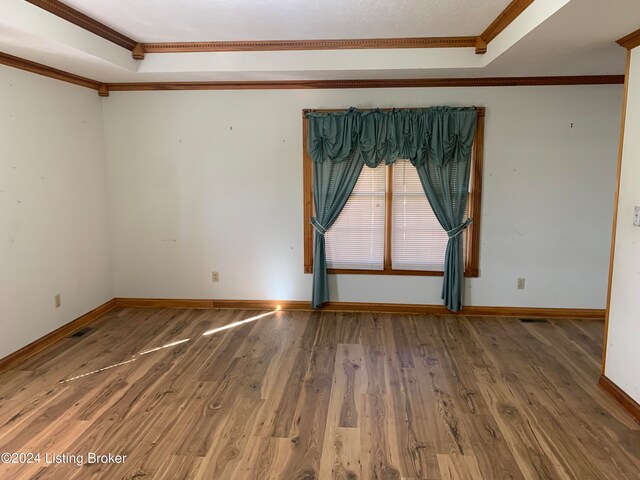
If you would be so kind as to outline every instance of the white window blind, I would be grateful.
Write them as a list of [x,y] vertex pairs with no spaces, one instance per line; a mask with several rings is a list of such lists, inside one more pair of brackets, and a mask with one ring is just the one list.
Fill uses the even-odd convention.
[[[392,199],[392,268],[403,270],[423,270],[442,271],[444,267],[444,258],[448,237],[436,218],[429,204],[415,168],[408,160],[399,160],[393,164]],[[466,255],[466,240],[464,249]]]
[[353,192],[336,221],[325,235],[326,241],[327,263],[328,268],[349,269],[382,270],[384,266],[385,197],[386,182],[385,165],[373,169],[364,166]]

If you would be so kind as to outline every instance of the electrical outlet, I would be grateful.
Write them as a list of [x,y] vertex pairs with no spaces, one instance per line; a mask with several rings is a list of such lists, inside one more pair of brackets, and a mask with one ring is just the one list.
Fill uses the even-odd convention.
[[216,283],[220,281],[219,274],[219,272],[212,272],[212,282]]
[[525,289],[525,278],[518,278],[517,281],[517,289]]
[[55,300],[55,307],[58,308],[61,306],[61,296],[60,294],[56,294],[54,298]]
[[635,206],[634,209],[634,216],[633,225],[636,226],[640,227],[640,206]]

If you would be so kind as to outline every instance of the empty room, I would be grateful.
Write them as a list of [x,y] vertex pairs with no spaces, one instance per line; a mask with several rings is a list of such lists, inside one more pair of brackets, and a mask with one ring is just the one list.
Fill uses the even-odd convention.
[[0,7],[0,479],[401,480],[640,480],[640,9],[637,0],[1,0]]

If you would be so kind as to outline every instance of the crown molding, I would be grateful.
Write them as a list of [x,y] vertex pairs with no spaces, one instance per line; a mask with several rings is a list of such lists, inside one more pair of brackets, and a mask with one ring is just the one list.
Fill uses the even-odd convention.
[[475,53],[478,54],[482,54],[486,53],[487,49],[487,42],[479,36],[477,37],[476,38],[475,49]]
[[111,83],[107,85],[109,91],[142,91],[165,90],[234,90],[257,89],[331,89],[354,88],[397,88],[420,87],[489,87],[514,86],[588,85],[624,84],[624,75],[596,75],[594,76],[557,76],[535,77],[502,77],[480,78],[434,78],[412,79],[362,80],[307,80],[216,82],[146,82],[124,83]]
[[301,40],[238,41],[208,42],[182,42],[150,43],[142,44],[145,53],[170,53],[248,51],[313,50],[365,49],[416,48],[472,48],[476,47],[477,37],[430,37],[396,38],[339,39]]
[[121,33],[84,14],[73,8],[57,0],[26,0],[26,1],[74,24],[109,41],[129,50],[133,50],[138,43]]
[[528,7],[532,4],[534,0],[513,0],[501,13],[485,30],[479,37],[487,44],[488,44],[518,17]]
[[0,52],[0,64],[16,68],[70,83],[92,89],[97,90],[104,86],[100,82],[63,71],[41,64]]
[[617,40],[616,43],[625,48],[630,50],[640,45],[640,29],[639,29]]
[[271,89],[334,89],[357,88],[402,88],[479,87],[538,86],[589,85],[624,84],[624,75],[557,76],[523,77],[446,78],[390,79],[338,80],[290,80],[268,81],[246,81],[160,82],[104,83],[95,80],[73,74],[41,64],[0,52],[0,63],[5,65],[96,90],[101,97],[108,97],[110,91],[147,91],[170,90],[248,90]]

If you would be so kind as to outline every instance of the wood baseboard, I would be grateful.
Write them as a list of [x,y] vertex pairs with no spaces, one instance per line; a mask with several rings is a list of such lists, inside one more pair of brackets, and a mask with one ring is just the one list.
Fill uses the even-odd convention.
[[[0,360],[0,373],[22,362],[97,319],[115,308],[180,308],[213,309],[274,310],[278,304],[283,310],[298,311],[312,311],[309,301],[240,300],[127,298],[115,298],[87,313]],[[602,309],[576,309],[486,306],[466,306],[463,311],[455,313],[449,311],[441,305],[350,302],[328,302],[320,311],[416,314],[466,316],[488,316],[509,317],[603,319],[606,312]],[[607,391],[631,411],[640,412],[639,405],[603,375],[600,379],[599,385]]]
[[48,334],[38,339],[4,358],[0,359],[0,372],[4,371],[24,361],[57,342],[85,326],[116,307],[115,299],[112,299],[72,321]]
[[[328,302],[319,310],[324,311],[349,312],[365,312],[442,315],[477,316],[521,317],[534,318],[561,318],[604,319],[605,309],[582,309],[482,306],[467,306],[462,311],[455,313],[451,312],[441,305],[350,302]],[[166,299],[136,298],[115,298],[116,307],[137,308],[177,308],[271,310],[280,305],[283,310],[311,311],[310,301],[265,300]]]
[[157,309],[168,308],[208,309],[216,308],[213,305],[213,300],[199,299],[167,299],[145,298],[114,298],[114,300],[116,307],[129,308],[153,308]]
[[612,397],[626,410],[635,418],[636,422],[640,424],[640,404],[639,404],[625,392],[621,389],[613,382],[603,374],[599,376],[598,386],[601,388]]
[[482,316],[514,317],[535,318],[543,318],[588,319],[603,320],[605,316],[605,309],[558,308],[519,307],[491,306],[470,306],[464,308],[461,314],[471,316],[475,315]]

